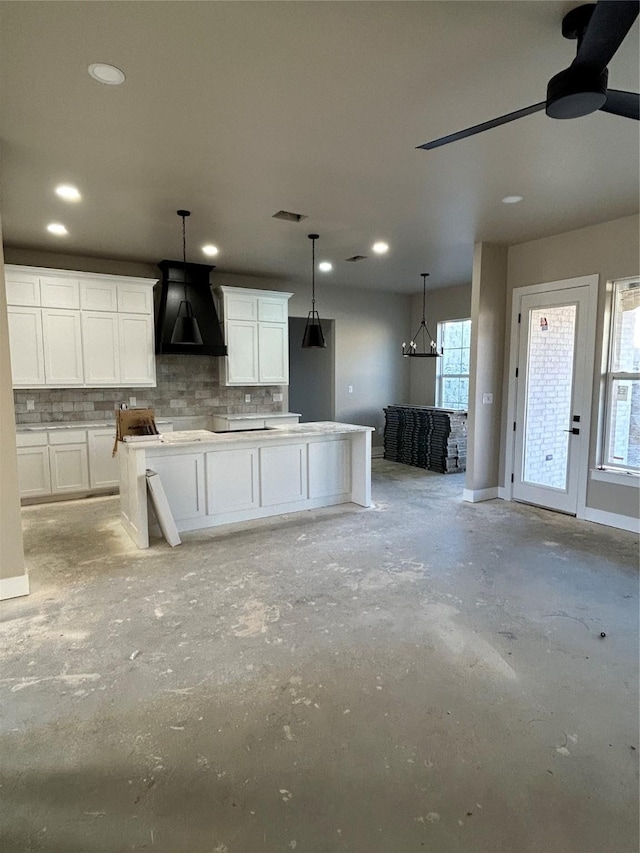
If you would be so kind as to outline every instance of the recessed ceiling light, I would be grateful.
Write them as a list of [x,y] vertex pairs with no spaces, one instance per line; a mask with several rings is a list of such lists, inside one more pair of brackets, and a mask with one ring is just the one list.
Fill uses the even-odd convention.
[[519,195],[511,195],[509,196],[505,196],[501,201],[505,204],[513,204],[521,202],[523,199],[523,197]]
[[47,225],[47,229],[50,233],[61,236],[68,234],[68,230],[63,224],[57,223],[51,223]]
[[77,188],[71,185],[60,185],[55,189],[56,194],[65,200],[70,201],[77,201],[81,199],[81,196]]
[[108,85],[121,85],[125,80],[125,75],[121,70],[114,66],[103,63],[94,63],[88,66],[88,73],[98,82]]
[[384,242],[376,242],[372,248],[375,253],[379,254],[383,254],[387,252],[389,248],[388,244]]
[[208,256],[215,256],[218,254],[219,250],[215,245],[211,244],[207,244],[202,247],[203,253]]
[[326,261],[324,261],[319,263],[319,270],[324,271],[322,272],[327,272],[331,271],[333,267],[331,263]]

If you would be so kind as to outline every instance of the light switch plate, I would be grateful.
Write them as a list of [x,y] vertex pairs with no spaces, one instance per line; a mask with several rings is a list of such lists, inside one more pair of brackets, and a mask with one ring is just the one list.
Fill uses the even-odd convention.
[[493,402],[493,393],[485,393],[487,392],[483,393],[483,399],[482,397],[483,404],[492,404]]
[[26,407],[27,411],[34,411],[35,407],[35,401],[33,400],[27,400],[26,403]]
[[246,403],[250,403],[251,401],[251,395],[249,394],[245,394],[244,397],[244,402]]
[[129,399],[129,406],[132,407],[136,407],[137,403],[137,399],[135,396],[131,396]]
[[282,402],[283,400],[283,394],[281,393],[273,393],[272,398],[273,402]]

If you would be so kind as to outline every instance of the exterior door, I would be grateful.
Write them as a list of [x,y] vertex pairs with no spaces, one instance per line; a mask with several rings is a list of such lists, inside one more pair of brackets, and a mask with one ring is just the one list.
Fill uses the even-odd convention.
[[513,481],[512,494],[513,499],[572,514],[577,514],[578,501],[588,462],[588,451],[593,353],[590,316],[591,292],[589,286],[556,287],[548,291],[527,294],[514,301],[514,309],[519,313],[519,340],[518,344]]

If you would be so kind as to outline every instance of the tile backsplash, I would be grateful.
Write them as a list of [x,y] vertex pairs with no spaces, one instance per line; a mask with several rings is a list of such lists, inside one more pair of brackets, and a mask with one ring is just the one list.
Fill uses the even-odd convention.
[[[272,394],[283,391],[281,386],[226,387],[219,384],[219,358],[208,356],[160,355],[156,357],[157,388],[53,389],[16,390],[14,393],[16,424],[103,421],[113,419],[115,406],[121,402],[129,403],[129,397],[136,397],[136,406],[149,406],[155,408],[156,416],[161,418],[264,412],[281,412],[284,404],[272,402]],[[34,400],[34,409],[27,412],[27,400]],[[251,394],[251,403],[245,403],[245,394]]]

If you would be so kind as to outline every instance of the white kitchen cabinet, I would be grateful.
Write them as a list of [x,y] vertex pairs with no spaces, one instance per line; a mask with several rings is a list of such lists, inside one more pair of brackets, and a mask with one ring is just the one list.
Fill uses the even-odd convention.
[[120,385],[156,386],[154,347],[153,349],[154,332],[152,316],[140,314],[118,314],[118,329],[120,360]]
[[289,380],[288,363],[288,323],[281,323],[266,322],[258,324],[258,376],[260,384],[288,384]]
[[211,429],[215,432],[242,431],[261,429],[276,426],[285,426],[298,424],[300,418],[300,414],[287,412],[277,413],[266,412],[240,415],[211,415]]
[[51,490],[53,494],[78,492],[88,490],[89,484],[87,447],[85,439],[85,443],[53,445],[49,447],[49,457],[51,473]]
[[258,334],[257,323],[238,320],[229,320],[225,329],[225,340],[227,345],[228,353],[226,368],[226,385],[251,385],[258,384]]
[[306,454],[307,448],[305,444],[288,444],[276,446],[264,446],[259,449],[259,464],[261,491],[260,505],[264,507],[291,503],[307,499],[307,463]]
[[118,309],[117,298],[117,291],[112,282],[106,280],[94,279],[80,282],[80,305],[81,309],[89,311],[101,311],[116,312]]
[[14,388],[65,387],[156,387],[155,368],[153,305],[153,280],[51,269],[5,265],[5,273],[10,319],[10,339]]
[[42,307],[76,309],[80,309],[80,287],[78,278],[58,275],[52,276],[40,276],[40,294]]
[[46,383],[60,387],[69,387],[84,384],[84,377],[80,312],[64,309],[42,308],[42,327],[45,376]]
[[207,511],[209,515],[249,509],[258,507],[260,498],[258,464],[258,450],[254,448],[241,448],[206,453]]
[[32,387],[44,385],[45,381],[44,354],[41,311],[40,307],[24,307],[8,306],[7,310],[13,385],[19,387]]
[[45,446],[29,446],[17,448],[17,457],[20,497],[40,497],[51,493],[51,483],[49,459],[49,448],[44,435]]
[[118,315],[112,312],[102,311],[91,312],[85,311],[81,315],[84,362],[84,377],[86,385],[112,387],[120,382],[120,358],[118,328]]
[[205,470],[204,453],[192,453],[176,457],[167,457],[154,459],[151,469],[159,475],[162,484],[171,483],[172,487],[167,494],[169,505],[175,521],[197,517],[205,515]]
[[349,441],[343,439],[331,441],[313,443],[309,445],[308,473],[309,487],[309,498],[313,499],[343,494],[349,492],[351,487],[351,455]]
[[115,436],[115,426],[106,428],[93,429],[87,430],[89,459],[90,487],[96,489],[117,487],[119,483],[119,469],[117,455],[113,455]]
[[222,363],[221,379],[222,385],[279,385],[288,384],[288,300],[292,294],[221,286],[217,289],[220,296],[220,311],[224,325],[228,356]]

